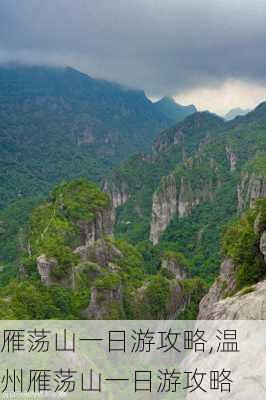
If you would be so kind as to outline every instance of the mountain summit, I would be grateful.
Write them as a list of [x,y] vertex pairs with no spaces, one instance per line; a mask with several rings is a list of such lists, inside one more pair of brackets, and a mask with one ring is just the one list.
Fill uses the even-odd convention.
[[243,116],[250,112],[250,110],[248,109],[235,108],[231,110],[224,116],[225,121],[226,120],[232,120],[238,116]]
[[184,106],[177,103],[175,101],[172,97],[165,96],[155,103],[154,104],[155,108],[163,114],[174,122],[178,122],[182,120],[186,117],[196,112],[197,110],[195,106],[193,105]]

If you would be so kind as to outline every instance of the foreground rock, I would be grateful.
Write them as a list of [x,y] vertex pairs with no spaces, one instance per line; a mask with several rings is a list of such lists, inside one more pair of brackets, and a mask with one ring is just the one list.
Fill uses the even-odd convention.
[[233,296],[217,302],[213,304],[210,308],[206,309],[204,315],[202,312],[198,315],[200,319],[213,320],[266,320],[266,281],[262,281],[254,285],[244,289]]
[[213,310],[214,304],[223,299],[228,293],[234,290],[236,285],[234,275],[235,269],[235,265],[231,259],[225,259],[221,265],[220,274],[207,294],[203,298],[200,303],[199,308],[199,312],[198,319],[209,319],[209,316]]

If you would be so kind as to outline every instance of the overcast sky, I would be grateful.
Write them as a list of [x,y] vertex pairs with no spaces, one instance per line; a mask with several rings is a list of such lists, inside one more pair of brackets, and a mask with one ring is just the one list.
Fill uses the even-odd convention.
[[185,103],[193,103],[200,108],[222,113],[235,106],[252,108],[259,102],[266,99],[266,0],[260,0],[18,0],[0,0],[0,61],[16,60],[24,62],[69,65],[96,77],[101,77],[142,89],[151,97],[156,98],[165,95],[174,95],[177,101]]

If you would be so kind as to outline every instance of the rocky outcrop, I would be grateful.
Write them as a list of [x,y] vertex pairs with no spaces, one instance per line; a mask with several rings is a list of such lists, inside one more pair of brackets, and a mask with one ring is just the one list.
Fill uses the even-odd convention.
[[[89,261],[97,263],[101,266],[107,266],[112,258],[121,256],[119,250],[109,243],[107,238],[112,236],[114,224],[114,215],[112,206],[95,212],[95,217],[90,222],[84,221],[79,221],[76,223],[80,233],[79,241],[80,245],[75,249],[73,249],[73,254],[79,255],[80,262],[84,262]],[[48,258],[44,253],[37,258],[37,269],[41,278],[41,280],[45,285],[60,284],[65,287],[75,288],[75,276],[74,272],[76,265],[68,266],[68,273],[59,274],[57,269],[58,263],[56,258]]]
[[111,181],[105,180],[103,183],[102,190],[109,195],[110,199],[111,197],[113,207],[116,208],[126,203],[128,200],[130,196],[129,188],[125,182],[120,182],[122,183],[116,184]]
[[157,244],[159,241],[161,235],[177,212],[177,192],[176,179],[174,174],[169,175],[169,176],[164,178],[160,186],[159,190],[156,191],[153,196],[152,207],[152,218],[150,232],[150,239],[153,244]]
[[75,253],[79,255],[81,262],[89,261],[98,264],[103,267],[107,267],[113,260],[120,258],[123,256],[122,254],[112,242],[104,239],[99,239],[93,244],[89,244],[76,248]]
[[190,298],[189,294],[185,292],[183,287],[180,281],[178,280],[172,280],[170,286],[170,292],[168,305],[164,316],[162,317],[165,319],[171,320],[175,320],[182,311],[184,311],[185,307],[189,304]]
[[165,270],[169,272],[174,278],[178,280],[182,280],[187,278],[187,273],[185,268],[183,264],[178,259],[178,258],[173,255],[173,256],[164,257],[162,260],[161,265],[162,270]]
[[237,160],[237,155],[233,152],[231,148],[227,146],[226,148],[226,152],[230,167],[230,170],[231,172],[235,171],[238,159]]
[[155,142],[153,147],[154,151],[158,152],[158,153],[167,151],[170,147],[174,145],[178,145],[182,146],[184,142],[184,134],[181,128],[178,127],[171,135],[169,135],[167,130],[165,134],[161,134]]
[[257,199],[260,198],[266,197],[266,177],[262,175],[256,175],[255,173],[249,174],[251,173],[247,173],[243,175],[241,180],[237,187],[238,209],[239,212],[243,211],[244,209],[249,207],[253,208],[255,205]]
[[[237,293],[234,294],[237,288],[235,274],[237,267],[231,259],[226,259],[222,264],[220,274],[209,291],[200,302],[199,309],[198,319],[266,319],[266,306],[264,306],[266,298],[266,281],[260,282],[257,284],[249,287],[245,287]],[[266,239],[265,220],[259,212],[254,223],[254,231],[258,237],[259,249],[265,260],[265,272],[266,270]]]
[[226,259],[222,262],[220,270],[220,274],[212,286],[207,294],[202,299],[199,306],[199,310],[198,319],[210,319],[208,318],[213,308],[214,304],[215,304],[226,296],[230,292],[232,292],[235,288],[236,284],[234,276],[235,269],[235,265],[231,259]]
[[263,254],[265,262],[266,262],[266,231],[264,231],[261,236],[260,241],[260,252]]
[[189,216],[194,208],[202,202],[213,199],[213,191],[212,183],[207,180],[200,188],[194,189],[189,179],[183,176],[177,178],[174,173],[162,179],[159,189],[154,193],[152,201],[152,214],[150,232],[150,240],[154,245],[158,243],[162,234],[170,223],[174,216],[181,218]]
[[41,280],[45,285],[49,285],[51,283],[52,279],[51,280],[52,271],[57,264],[57,263],[56,259],[52,258],[48,259],[45,255],[40,255],[37,259],[37,269],[39,273]]
[[202,319],[211,320],[266,320],[266,281],[261,281],[255,285],[244,289],[233,296],[217,302],[212,305],[207,311]]
[[89,305],[85,313],[85,317],[88,319],[118,319],[122,317],[122,288],[120,284],[118,287],[112,288],[101,288],[93,287],[91,293],[91,297]]
[[181,218],[185,217],[190,215],[193,208],[199,204],[201,200],[196,194],[194,194],[190,184],[188,181],[186,181],[184,177],[181,177],[180,189],[179,193],[178,202],[178,216]]
[[109,207],[110,208],[100,210],[96,212],[93,220],[89,222],[83,221],[79,221],[77,224],[80,230],[80,237],[82,245],[92,245],[99,239],[105,236],[112,236],[113,232],[115,218],[113,208]]
[[184,310],[186,306],[189,302],[189,294],[185,292],[181,281],[175,279],[171,279],[169,285],[169,289],[168,300],[164,310],[160,314],[152,315],[150,310],[146,308],[146,304],[149,303],[149,294],[147,293],[149,290],[149,285],[147,281],[142,287],[137,289],[134,295],[134,319],[152,319],[173,320]]
[[49,286],[53,284],[59,284],[67,288],[74,288],[74,275],[73,268],[70,269],[68,275],[66,276],[61,277],[58,276],[56,268],[58,267],[58,263],[56,259],[54,258],[50,258],[46,257],[43,253],[43,255],[40,255],[37,259],[37,270],[40,276],[41,280],[44,285]]

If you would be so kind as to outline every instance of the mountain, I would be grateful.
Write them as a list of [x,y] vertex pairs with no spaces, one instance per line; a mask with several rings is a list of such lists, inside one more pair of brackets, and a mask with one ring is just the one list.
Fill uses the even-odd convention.
[[243,116],[250,112],[250,110],[248,109],[235,108],[231,110],[224,116],[225,121],[226,120],[232,120],[238,116]]
[[92,78],[72,68],[32,67],[20,65],[2,65],[0,69],[0,161],[1,165],[0,182],[0,208],[8,204],[11,200],[48,192],[51,187],[63,179],[69,179],[78,176],[86,176],[98,181],[110,167],[136,152],[148,150],[155,136],[162,129],[171,125],[172,121],[158,110],[142,91],[126,88],[114,83]]
[[[209,112],[195,113],[173,127],[162,132],[155,140],[152,153],[136,155],[109,173],[102,183],[103,192],[94,184],[83,178],[59,185],[34,209],[28,222],[21,225],[20,238],[21,249],[12,275],[9,264],[4,264],[0,282],[0,318],[19,318],[160,319],[195,319],[199,313],[199,318],[225,318],[235,315],[245,315],[248,319],[251,314],[241,314],[246,303],[244,296],[252,295],[254,311],[260,309],[265,283],[257,284],[265,278],[266,154],[266,102],[243,118],[228,122]],[[20,302],[22,296],[27,296],[27,302]],[[221,264],[220,276],[216,279]]]
[[163,114],[168,118],[174,122],[172,123],[176,123],[182,120],[189,115],[193,114],[197,111],[196,107],[193,105],[184,106],[176,103],[173,98],[169,97],[163,97],[163,98],[156,102],[154,104],[155,109],[162,113]]
[[[19,273],[6,284],[0,286],[0,319],[46,319],[50,318],[69,319],[146,319],[175,318],[189,305],[199,301],[206,291],[204,283],[198,279],[190,279],[185,258],[174,252],[164,253],[160,261],[161,269],[153,267],[153,271],[149,271],[149,263],[137,248],[122,240],[117,240],[113,233],[114,217],[111,199],[94,184],[84,179],[78,179],[58,186],[50,194],[48,198],[33,211],[22,242],[24,252]],[[9,268],[5,267],[3,273]]]
[[190,267],[193,275],[203,278],[206,282],[211,283],[218,273],[221,259],[219,245],[224,227],[230,220],[249,207],[253,207],[257,198],[266,197],[266,103],[262,103],[256,109],[240,119],[227,122],[213,114],[206,112],[193,114],[173,127],[162,132],[155,141],[152,154],[136,156],[114,170],[104,181],[103,188],[112,198],[117,211],[116,234],[134,244],[151,242],[159,251],[167,249],[183,253],[190,262]]
[[[196,112],[147,139],[152,147],[142,145],[140,153],[134,153],[141,143],[136,125],[143,132],[153,122],[168,121],[143,94],[105,82],[92,80],[76,71],[65,69],[34,69],[37,79],[31,80],[34,73],[20,67],[21,81],[12,69],[5,70],[6,80],[2,74],[1,111],[1,202],[8,205],[0,213],[0,318],[9,319],[67,318],[194,319],[203,315],[207,317],[245,315],[235,310],[247,304],[246,295],[260,307],[264,300],[265,275],[266,121],[266,101],[243,117],[227,121],[209,112]],[[111,139],[117,134],[120,142],[104,141],[107,126],[112,130]],[[94,129],[82,136],[80,128],[95,121]],[[101,188],[85,178],[91,175],[101,181]],[[64,177],[68,179],[57,186],[47,195],[49,188]],[[16,201],[10,202],[19,187],[21,197]],[[68,178],[84,175],[73,180]]]

